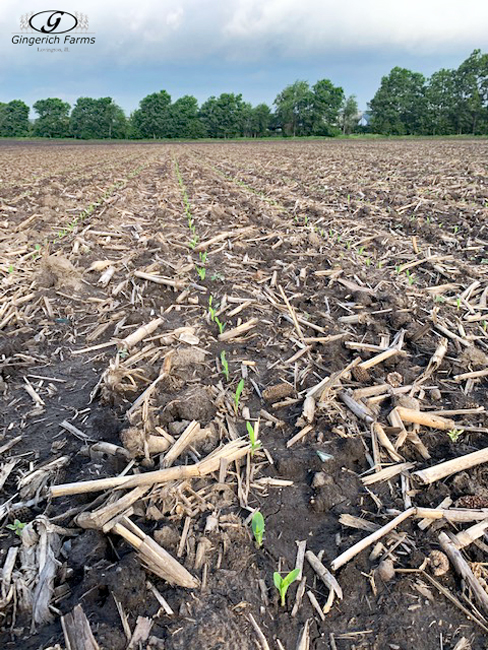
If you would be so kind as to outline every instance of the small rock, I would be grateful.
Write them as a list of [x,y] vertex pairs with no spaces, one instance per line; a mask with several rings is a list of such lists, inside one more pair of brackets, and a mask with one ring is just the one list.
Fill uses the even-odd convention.
[[316,489],[323,486],[327,484],[327,474],[324,472],[316,472],[312,480],[312,487]]
[[377,573],[383,582],[387,582],[391,580],[395,577],[395,570],[393,561],[389,558],[381,561],[377,569]]
[[441,392],[438,387],[434,388],[430,391],[430,397],[432,400],[433,401],[438,401],[441,399],[442,395],[441,396]]
[[266,402],[272,403],[293,395],[294,394],[294,390],[293,386],[284,382],[279,384],[271,386],[267,388],[263,392],[263,397]]

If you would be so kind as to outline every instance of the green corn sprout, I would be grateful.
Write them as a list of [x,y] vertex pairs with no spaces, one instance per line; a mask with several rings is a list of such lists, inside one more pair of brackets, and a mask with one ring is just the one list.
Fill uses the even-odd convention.
[[227,380],[228,382],[230,377],[228,363],[226,359],[226,355],[225,350],[222,350],[220,356],[221,364],[222,368],[222,372]]
[[195,266],[195,267],[200,279],[203,280],[204,280],[206,275],[206,271],[205,267],[200,267],[196,265]]
[[258,509],[253,515],[251,522],[252,531],[256,542],[258,547],[261,547],[263,542],[263,537],[265,529],[265,524],[264,519],[262,515]]
[[208,254],[206,251],[205,252],[201,252],[199,253],[200,261],[202,265],[205,265],[207,260]]
[[369,257],[365,259],[366,266],[369,267],[371,264],[371,260]]
[[189,244],[190,248],[193,249],[195,248],[198,242],[198,236],[194,234]]
[[255,451],[256,451],[261,447],[261,443],[260,441],[256,439],[256,432],[254,428],[250,422],[246,422],[246,425],[251,445],[251,456],[253,456]]
[[213,296],[211,295],[209,298],[209,312],[211,321],[214,322],[216,317],[215,315],[216,313],[216,309],[212,307]]
[[459,226],[455,225],[453,229],[454,234],[457,234],[459,230]]
[[364,253],[365,248],[366,247],[362,246],[358,249],[358,254],[361,255]]
[[415,282],[415,278],[413,274],[412,275],[408,269],[406,270],[406,274],[409,285],[413,285]]
[[281,599],[281,606],[285,607],[285,601],[286,593],[289,587],[298,577],[300,572],[300,568],[296,568],[289,573],[283,578],[281,576],[278,572],[274,572],[273,576],[274,586],[278,589]]
[[214,321],[215,321],[217,325],[219,330],[219,334],[222,334],[225,328],[226,324],[221,321],[220,320],[216,315]]
[[244,388],[245,382],[243,378],[238,383],[234,397],[234,407],[236,415],[238,413],[239,403],[242,392]]

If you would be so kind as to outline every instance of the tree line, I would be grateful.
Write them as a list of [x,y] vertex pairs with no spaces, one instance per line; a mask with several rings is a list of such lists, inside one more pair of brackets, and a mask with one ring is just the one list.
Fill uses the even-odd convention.
[[32,136],[56,138],[69,137],[81,139],[215,138],[262,137],[271,135],[300,136],[333,136],[358,132],[369,132],[388,135],[423,135],[488,134],[488,55],[476,50],[456,69],[441,69],[426,80],[422,74],[398,67],[382,78],[380,86],[368,106],[369,110],[363,115],[359,112],[355,95],[346,97],[344,90],[327,79],[319,80],[311,87],[307,81],[298,80],[281,91],[273,102],[274,110],[264,102],[254,106],[244,101],[241,94],[223,93],[217,97],[212,96],[199,106],[196,98],[189,94],[174,101],[164,89],[141,99],[138,109],[128,117],[112,98],[79,98],[73,107],[59,98],[46,98],[32,104],[37,117],[32,123],[29,119],[29,108],[21,99],[0,104],[0,137]]

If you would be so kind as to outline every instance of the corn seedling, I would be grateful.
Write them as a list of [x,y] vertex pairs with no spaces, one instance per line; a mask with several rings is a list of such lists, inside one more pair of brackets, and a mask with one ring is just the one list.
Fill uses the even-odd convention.
[[358,254],[361,255],[364,253],[365,248],[364,246],[360,246],[358,250]]
[[203,280],[205,279],[206,275],[206,271],[205,267],[200,267],[196,265],[195,264],[195,268],[197,272],[200,279]]
[[14,532],[17,536],[21,537],[22,532],[26,525],[26,523],[24,523],[17,519],[15,519],[13,523],[14,524],[10,524],[6,525],[6,528]]
[[220,359],[222,368],[222,372],[227,380],[228,382],[230,377],[228,363],[226,359],[226,355],[225,350],[222,350],[220,355]]
[[206,251],[204,252],[200,252],[199,255],[200,261],[203,266],[205,265],[208,257],[208,253]]
[[215,315],[216,313],[216,309],[212,307],[213,298],[212,294],[209,298],[209,312],[211,321],[214,322],[216,317]]
[[257,451],[260,447],[261,449],[261,443],[257,438],[256,431],[252,424],[249,422],[247,422],[246,425],[251,445],[251,456],[253,456],[256,450]]
[[217,325],[219,330],[219,334],[222,334],[226,326],[226,324],[221,321],[220,320],[216,315],[214,319]]
[[461,299],[459,296],[456,300],[456,302],[457,310],[459,311],[461,307]]
[[369,267],[371,264],[371,260],[369,257],[365,259],[366,266]]
[[262,545],[263,541],[263,537],[265,529],[265,524],[264,519],[262,515],[258,509],[253,515],[251,522],[252,531],[256,542],[259,549]]
[[457,234],[459,230],[459,226],[455,225],[453,229],[453,231],[455,235]]
[[195,248],[198,242],[199,237],[195,234],[194,234],[189,244],[190,248],[193,249]]
[[406,274],[409,285],[413,285],[415,282],[415,278],[413,274],[412,275],[408,269],[406,270]]
[[452,442],[457,442],[460,436],[464,433],[464,429],[459,429],[453,428],[447,432],[449,437],[450,438]]
[[225,280],[225,277],[221,274],[217,272],[213,274],[212,273],[211,280],[214,281],[216,280],[223,281]]
[[238,412],[240,399],[245,383],[244,379],[242,378],[238,383],[234,397],[234,409],[236,414],[236,416]]
[[284,607],[285,605],[285,601],[286,593],[290,585],[297,579],[300,572],[300,568],[296,568],[289,573],[283,578],[281,576],[278,572],[274,572],[273,577],[274,585],[278,590],[280,595],[281,601],[281,606]]

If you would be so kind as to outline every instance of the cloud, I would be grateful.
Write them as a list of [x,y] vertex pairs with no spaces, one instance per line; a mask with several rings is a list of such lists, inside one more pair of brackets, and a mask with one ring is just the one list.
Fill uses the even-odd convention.
[[321,0],[265,0],[238,0],[233,3],[234,9],[231,19],[223,26],[223,33],[228,41],[234,44],[235,51],[243,52],[252,45],[253,52],[271,49],[285,56],[307,56],[351,50],[380,50],[384,48],[403,50],[409,53],[438,53],[439,49],[450,51],[462,47],[473,48],[488,46],[488,4],[482,0],[466,0],[462,2],[447,2],[439,0],[346,0],[342,2],[329,2]]
[[[20,14],[18,3],[13,0],[2,0],[0,8],[0,71],[12,70],[29,64],[35,67],[72,66],[86,69],[96,63],[100,66],[159,65],[182,62],[200,64],[207,60],[247,63],[314,59],[352,54],[358,57],[387,51],[430,56],[460,52],[467,53],[476,47],[488,49],[488,3],[484,0],[464,0],[460,2],[447,2],[438,0],[244,0],[175,0],[171,3],[152,0],[65,0],[60,4],[65,11],[82,11],[89,16],[90,30],[96,33],[97,45],[72,51],[64,59],[42,56],[31,48],[14,49],[10,41],[12,32],[17,31]],[[22,4],[22,11],[43,11],[47,5],[46,0],[31,0]]]

